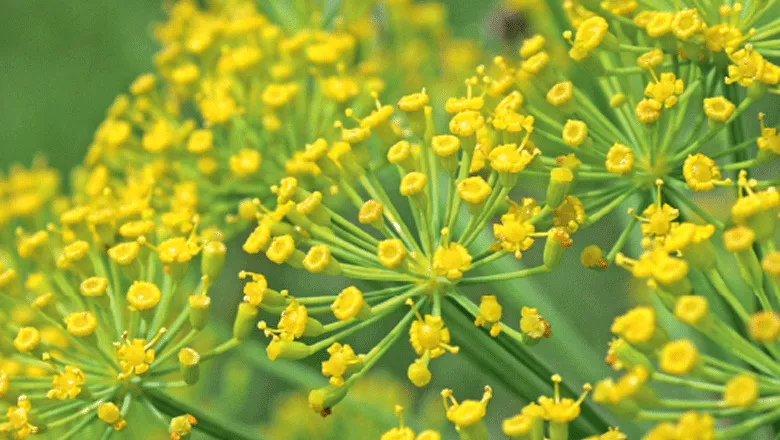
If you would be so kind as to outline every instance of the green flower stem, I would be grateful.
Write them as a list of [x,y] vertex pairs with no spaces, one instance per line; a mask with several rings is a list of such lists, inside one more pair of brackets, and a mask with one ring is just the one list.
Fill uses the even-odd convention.
[[742,150],[750,147],[756,144],[757,137],[753,137],[736,145],[709,155],[710,158],[714,160],[734,153],[734,152]]
[[160,411],[170,417],[174,417],[189,413],[197,419],[198,423],[194,428],[199,431],[206,433],[218,439],[227,440],[259,440],[261,437],[255,432],[249,433],[253,430],[234,421],[227,422],[195,406],[190,405],[177,399],[162,391],[151,389],[144,389],[144,396]]
[[240,340],[232,338],[227,341],[223,343],[206,353],[202,354],[200,358],[200,362],[204,362],[212,358],[216,357],[225,353],[233,349],[241,344]]
[[587,216],[585,221],[584,226],[590,226],[612,211],[630,197],[634,195],[644,184],[636,184],[619,196],[613,199],[606,205],[594,213]]
[[724,128],[734,122],[755,100],[749,96],[742,100],[741,102],[729,119],[724,123],[712,125],[707,132],[700,136],[697,140],[690,144],[671,159],[671,162],[679,162],[691,154],[697,151],[707,142],[720,132]]
[[[64,413],[69,413],[73,411],[84,404],[86,402],[77,399],[62,405],[58,405],[53,409],[39,413],[37,417],[44,421],[49,418],[57,416]],[[94,392],[93,391],[92,398],[101,399],[114,393],[120,388],[118,386],[114,386]]]
[[715,439],[725,439],[738,438],[755,430],[766,424],[773,422],[780,419],[780,407],[778,407],[776,402],[774,411],[763,414],[740,424],[716,432]]
[[[155,347],[155,352],[162,352],[165,347],[173,340],[182,328],[189,320],[189,316],[190,308],[188,300],[187,303],[183,306],[181,311],[168,330],[160,339]],[[201,291],[201,287],[194,291],[197,292]]]
[[180,349],[193,340],[197,335],[199,331],[192,329],[189,333],[182,338],[178,343],[155,360],[154,364],[161,365],[168,359],[172,356],[178,353]]
[[[328,347],[332,344],[364,328],[373,324],[395,310],[408,299],[420,293],[428,287],[426,286],[420,286],[402,295],[395,297],[372,308],[372,317],[368,319],[361,321],[349,328],[320,341],[310,345],[311,353],[319,351]],[[323,326],[326,332],[336,330],[355,323],[355,319],[344,321],[339,321]]]
[[551,271],[546,266],[542,265],[536,267],[523,269],[511,272],[498,273],[494,275],[490,275],[473,277],[467,277],[460,280],[458,284],[470,284],[487,282],[511,280],[513,279],[522,278]]
[[[638,222],[638,219],[634,217],[630,217],[623,231],[610,250],[606,257],[609,264],[613,262],[618,253],[621,252],[627,241],[629,239],[634,228]],[[646,206],[650,199],[647,195],[642,201],[642,203],[638,206]]]
[[83,434],[83,429],[85,429],[89,424],[95,420],[97,416],[97,412],[92,412],[94,413],[90,414],[62,435],[59,439],[62,440],[68,440],[72,438],[78,434]]
[[674,385],[678,385],[704,391],[716,393],[722,393],[724,389],[723,385],[713,384],[698,380],[669,375],[661,372],[652,372],[652,380],[661,383]]
[[486,223],[494,216],[497,209],[501,206],[501,202],[504,200],[511,190],[511,188],[501,186],[500,190],[497,191],[494,189],[496,196],[489,198],[482,212],[475,221],[471,222],[474,219],[473,215],[470,219],[466,229],[461,237],[459,241],[464,247],[468,247],[477,237]]
[[418,254],[423,254],[422,250],[407,226],[396,209],[394,204],[374,175],[367,176],[361,176],[360,181],[363,187],[372,198],[381,202],[384,208],[383,212],[386,218],[398,233],[402,240],[406,242],[407,246],[413,247]]
[[[465,228],[457,241],[466,248],[473,240],[472,236],[479,232],[484,224],[482,217],[491,218],[485,215],[488,211],[492,211],[494,206],[495,206],[508,194],[510,189],[506,188],[499,182],[494,186],[492,191],[485,202],[481,212],[475,215],[470,216]],[[452,217],[457,217],[459,213],[453,212]]]
[[494,261],[509,255],[510,254],[506,251],[502,249],[501,250],[495,251],[491,253],[487,256],[482,258],[475,259],[470,268],[472,270],[477,268],[483,265],[488,264]]
[[370,268],[341,263],[340,266],[341,266],[343,275],[354,278],[364,280],[391,281],[400,282],[414,282],[421,281],[424,279],[417,276],[408,275],[381,269]]
[[333,222],[339,226],[347,231],[352,233],[361,238],[365,241],[371,244],[375,245],[379,242],[377,239],[362,229],[356,226],[350,221],[344,218],[326,206],[331,215]]
[[566,149],[571,152],[584,155],[596,160],[603,161],[606,157],[606,155],[597,150],[593,150],[581,148],[572,147],[565,143],[560,135],[555,135],[535,126],[534,130],[534,134],[541,136],[557,145]]
[[715,269],[711,269],[704,273],[707,278],[723,299],[727,301],[730,306],[738,315],[743,322],[746,323],[750,321],[750,315],[728,287],[718,271]]
[[57,420],[53,422],[47,423],[47,428],[54,428],[66,425],[71,422],[77,419],[86,415],[94,415],[95,411],[100,404],[104,402],[107,398],[101,398],[83,407],[79,410],[61,419]]
[[151,340],[163,326],[164,321],[167,316],[174,297],[180,283],[169,276],[165,276],[163,281],[162,298],[160,302],[155,308],[155,312],[151,324],[148,329],[146,339]]

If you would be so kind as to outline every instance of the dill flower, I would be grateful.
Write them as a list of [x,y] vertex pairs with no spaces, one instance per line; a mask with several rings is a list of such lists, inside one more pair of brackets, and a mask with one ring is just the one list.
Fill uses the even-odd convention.
[[[264,283],[262,296],[244,296],[262,311],[280,316],[275,328],[263,319],[258,326],[271,340],[266,351],[271,359],[302,359],[327,350],[330,357],[323,365],[323,373],[332,378],[330,386],[312,391],[309,404],[317,411],[327,410],[342,400],[351,386],[376,364],[391,344],[408,332],[410,345],[417,357],[410,365],[406,374],[416,386],[425,386],[431,379],[430,362],[459,350],[446,323],[449,304],[463,307],[468,317],[494,337],[505,335],[518,344],[532,344],[551,334],[550,325],[535,308],[524,312],[519,331],[501,321],[500,298],[485,296],[478,306],[461,293],[457,286],[529,276],[551,270],[571,241],[570,237],[585,220],[580,202],[566,196],[574,174],[566,168],[553,169],[548,197],[544,210],[528,197],[517,204],[507,197],[527,169],[537,171],[538,148],[533,143],[534,117],[517,115],[496,124],[483,124],[492,108],[481,105],[454,113],[448,126],[451,134],[437,134],[427,93],[420,92],[402,98],[398,106],[409,118],[410,129],[389,139],[372,129],[365,129],[370,136],[353,139],[346,125],[340,123],[335,139],[319,138],[307,146],[300,159],[323,171],[315,175],[285,177],[270,189],[276,196],[276,204],[257,201],[259,207],[253,223],[256,227],[243,246],[250,253],[263,252],[269,260],[314,273],[347,277],[352,285],[338,293],[312,297],[272,291]],[[474,276],[471,270],[510,255],[518,258],[536,242],[546,242],[543,262],[529,268],[496,275]],[[360,354],[347,350],[344,339],[406,307],[397,324],[372,350]],[[519,135],[485,153],[489,162],[483,172],[470,173],[478,146],[479,130]],[[478,244],[477,237],[497,215],[502,223],[493,225],[495,244]],[[377,174],[380,169],[396,173],[398,185],[382,186]],[[307,258],[314,253],[328,256],[321,265],[306,264]],[[245,271],[241,277],[255,282],[266,277]],[[304,209],[315,193],[319,212]],[[345,112],[359,127],[368,126],[352,111]],[[475,81],[467,81],[467,100],[472,98]],[[410,219],[399,214],[406,204],[412,209]],[[363,289],[358,282],[375,281],[376,287]],[[503,99],[496,107],[507,109],[511,104]],[[548,231],[540,227],[547,216]],[[387,108],[377,100],[376,110]]]
[[[1,351],[4,361],[0,367],[3,392],[16,400],[0,423],[0,432],[20,439],[36,433],[68,437],[79,431],[108,436],[132,422],[128,412],[140,405],[159,411],[159,393],[191,385],[194,380],[180,380],[179,350],[193,350],[187,346],[197,340],[206,318],[187,296],[208,298],[208,289],[220,272],[225,259],[219,231],[200,231],[196,209],[178,197],[155,199],[156,210],[148,202],[155,185],[154,177],[143,181],[101,178],[102,190],[93,190],[98,181],[88,179],[85,186],[75,186],[72,197],[49,196],[47,185],[38,189],[41,202],[33,222],[17,216],[2,226],[0,298],[12,308],[4,311],[2,329],[8,342]],[[127,239],[119,232],[123,225],[141,220],[152,223],[152,228]],[[238,346],[235,337],[220,345],[204,346],[203,361]],[[8,197],[29,198],[36,190],[31,186],[24,190],[4,194]],[[149,84],[135,84],[136,91],[140,92]],[[37,224],[46,226],[41,229],[26,229]],[[43,393],[25,393],[35,388]]]
[[[771,409],[777,405],[774,383],[779,375],[776,343],[780,333],[780,323],[776,307],[779,292],[772,282],[773,273],[770,265],[762,265],[759,255],[771,255],[776,246],[777,205],[774,201],[775,188],[759,189],[756,180],[748,179],[746,171],[741,171],[737,180],[738,196],[732,207],[728,230],[722,223],[697,225],[672,219],[667,227],[654,230],[651,241],[645,240],[646,252],[637,260],[618,254],[616,262],[637,277],[646,279],[658,301],[655,307],[641,306],[616,319],[611,330],[620,338],[611,344],[607,360],[616,371],[625,370],[624,376],[616,381],[606,379],[597,385],[594,398],[625,418],[649,419],[662,412],[665,416],[644,438],[725,438],[745,435],[760,424],[778,417]],[[736,359],[724,359],[688,338],[669,339],[672,328],[667,329],[655,321],[656,307],[668,309],[675,318],[718,347],[735,351]],[[664,394],[676,389],[706,390],[716,394],[681,400],[668,398]],[[637,383],[636,368],[642,368],[641,388],[628,394],[620,390],[619,383]],[[710,243],[717,228],[722,234],[725,251],[718,251]],[[727,273],[739,273],[742,283],[737,286],[724,281]],[[695,276],[707,280],[707,284],[693,284],[690,279]],[[710,308],[710,302],[722,302],[726,310]],[[721,424],[736,414],[740,415],[739,421]],[[748,296],[756,302],[747,303],[742,299]]]

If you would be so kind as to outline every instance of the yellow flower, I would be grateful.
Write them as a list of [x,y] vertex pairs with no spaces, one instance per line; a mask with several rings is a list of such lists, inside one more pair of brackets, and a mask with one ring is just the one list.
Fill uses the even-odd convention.
[[361,207],[358,214],[358,221],[362,224],[372,224],[377,222],[381,220],[383,215],[383,206],[382,202],[373,199],[365,202]]
[[455,424],[458,430],[464,429],[481,422],[485,416],[488,402],[492,397],[492,389],[486,385],[482,399],[478,401],[472,400],[466,400],[459,403],[455,400],[451,390],[443,390],[441,394],[443,398],[446,411],[446,416],[449,421]]
[[744,408],[750,406],[755,403],[759,396],[759,385],[755,376],[751,374],[739,374],[729,379],[725,386],[723,393],[723,400],[728,407]]
[[460,150],[460,141],[458,137],[451,135],[439,135],[433,137],[431,145],[433,150],[436,155],[443,158],[455,155]]
[[776,155],[780,155],[780,135],[778,133],[776,128],[769,128],[765,126],[764,120],[765,116],[764,113],[759,113],[759,117],[761,130],[761,135],[757,139],[757,144],[760,152],[766,151]]
[[501,331],[501,326],[500,321],[502,314],[502,308],[495,295],[483,295],[481,299],[479,307],[479,314],[474,323],[478,328],[488,324],[490,328],[490,335],[496,337]]
[[730,183],[730,180],[721,181],[721,175],[720,170],[712,159],[700,153],[687,156],[683,166],[683,173],[685,180],[689,187],[695,191],[708,191],[713,189],[717,184],[724,183]]
[[585,122],[577,120],[567,120],[563,128],[562,135],[563,142],[570,147],[579,147],[587,138],[588,132],[588,128]]
[[130,92],[134,95],[140,95],[145,94],[151,92],[154,87],[156,83],[156,79],[155,75],[150,73],[146,73],[139,76],[130,86]]
[[93,313],[87,311],[83,312],[74,312],[69,314],[64,320],[66,324],[68,333],[80,337],[84,337],[93,334],[97,326],[97,319]]
[[81,387],[86,381],[86,377],[82,370],[74,366],[67,365],[62,372],[54,375],[52,379],[52,389],[47,392],[47,398],[52,399],[62,400],[69,399],[73,399],[79,395],[82,391]]
[[161,298],[161,292],[155,283],[140,281],[135,281],[128,290],[126,297],[131,310],[147,310],[155,307],[159,302]]
[[411,428],[404,426],[403,415],[402,417],[403,408],[399,405],[395,405],[395,412],[398,418],[399,426],[393,428],[386,432],[381,436],[380,440],[416,440],[414,431]]
[[539,397],[538,402],[544,412],[543,419],[557,423],[569,423],[580,415],[580,406],[591,389],[589,383],[583,386],[584,392],[576,401],[570,398],[565,398],[561,399],[560,394],[560,383],[562,380],[560,376],[556,374],[552,378],[554,385],[554,397],[550,398],[545,396]]
[[426,364],[422,359],[417,359],[407,368],[407,377],[415,386],[419,387],[423,387],[429,384],[431,379],[431,373]]
[[126,242],[120,243],[110,248],[107,253],[112,262],[121,266],[126,266],[136,261],[136,258],[140,251],[140,246],[137,242],[133,241],[131,242]]
[[648,83],[644,92],[645,96],[659,103],[661,103],[668,109],[674,106],[678,101],[678,96],[682,94],[684,89],[684,84],[682,79],[677,79],[674,73],[662,73],[659,79]]
[[772,311],[763,311],[754,313],[751,317],[748,328],[749,334],[756,341],[767,343],[774,343],[780,335],[780,314]]
[[656,317],[654,309],[644,306],[633,309],[623,315],[616,317],[611,327],[611,331],[632,344],[638,344],[650,341],[656,330]]
[[400,194],[406,196],[411,196],[422,193],[425,188],[428,179],[426,175],[420,172],[413,171],[405,175],[402,179],[400,185]]
[[529,153],[525,148],[520,148],[515,144],[505,144],[495,147],[490,153],[488,157],[492,168],[501,173],[507,173],[516,174],[523,170],[533,160],[536,155],[533,153]]
[[664,345],[659,354],[659,367],[663,372],[674,375],[685,375],[691,372],[698,363],[698,353],[694,344],[686,339],[684,339],[670,342]]
[[678,422],[677,431],[677,438],[684,439],[713,440],[715,439],[715,419],[709,414],[699,414],[692,410],[682,414]]
[[643,99],[638,102],[635,111],[635,113],[640,122],[648,124],[658,121],[661,115],[662,103],[652,99]]
[[292,236],[286,233],[285,235],[274,237],[266,253],[268,259],[277,264],[282,264],[287,261],[296,249],[294,240]]
[[634,155],[632,149],[620,143],[615,143],[610,149],[607,154],[607,158],[605,164],[607,171],[614,174],[627,174],[633,169],[634,163]]
[[174,130],[170,123],[164,119],[158,119],[151,127],[149,130],[144,133],[142,141],[143,148],[150,153],[160,153],[172,146],[174,139]]
[[417,314],[417,319],[411,323],[409,332],[411,345],[419,357],[426,354],[433,358],[439,357],[447,351],[455,353],[459,350],[457,347],[450,346],[450,333],[448,329],[444,327],[444,323],[441,317],[437,316],[427,315],[423,318],[421,315]]
[[379,242],[377,249],[377,257],[382,265],[390,269],[394,269],[402,263],[406,257],[407,253],[406,249],[403,243],[400,239],[387,239]]
[[675,35],[681,40],[688,40],[693,36],[704,30],[706,26],[699,16],[697,9],[685,9],[677,12],[672,23],[672,28]]
[[145,339],[136,338],[131,342],[125,339],[123,343],[115,343],[115,352],[120,364],[121,373],[119,375],[120,379],[126,378],[132,375],[142,375],[149,371],[149,367],[155,358],[155,352],[151,347],[156,341],[151,341],[147,344]]
[[711,98],[705,98],[704,101],[703,107],[705,115],[711,120],[723,123],[727,121],[733,114],[735,110],[735,105],[723,97],[715,97]]
[[637,59],[637,65],[643,69],[650,70],[655,67],[661,64],[663,60],[664,54],[662,50],[656,48],[649,51],[641,55]]
[[102,421],[113,426],[114,429],[118,431],[123,429],[126,427],[127,423],[122,416],[119,408],[112,402],[103,402],[98,406],[97,411],[98,418]]
[[234,155],[230,157],[229,162],[230,169],[235,176],[240,178],[252,175],[252,174],[256,173],[260,166],[261,162],[261,156],[258,151],[251,149],[244,148]]
[[357,356],[348,344],[333,343],[327,350],[330,356],[328,360],[322,362],[321,370],[323,375],[330,378],[329,383],[335,386],[341,386],[344,382],[343,376],[349,372],[351,368],[359,366],[362,356]]
[[654,12],[650,20],[646,25],[646,31],[650,37],[657,38],[667,34],[672,31],[675,14],[670,12]]
[[16,405],[9,405],[6,414],[7,422],[2,424],[3,432],[13,432],[13,438],[18,439],[22,439],[26,438],[32,434],[38,433],[39,428],[31,424],[29,420],[29,414],[32,410],[32,406],[30,400],[26,395],[20,395],[17,399]]
[[456,114],[451,120],[449,124],[450,131],[455,135],[462,137],[468,137],[474,135],[484,124],[484,117],[478,112],[472,110],[468,110]]
[[172,418],[169,425],[170,440],[180,440],[190,434],[193,426],[197,425],[197,419],[193,416],[189,414],[178,416]]
[[709,305],[707,300],[704,296],[686,295],[678,297],[675,304],[674,311],[675,317],[686,324],[693,325],[700,323],[709,313]]
[[398,105],[399,109],[405,112],[414,112],[422,110],[429,102],[430,99],[424,89],[422,92],[412,94],[404,96],[399,100]]
[[467,249],[458,243],[452,242],[447,245],[439,245],[433,256],[433,268],[435,273],[439,276],[444,276],[450,280],[457,280],[461,278],[464,272],[468,270],[471,266],[472,258]]
[[303,265],[309,272],[316,273],[320,273],[327,269],[333,260],[331,254],[330,246],[324,245],[315,245],[310,248],[303,260]]
[[556,107],[569,102],[573,98],[574,88],[573,84],[568,81],[560,82],[554,85],[548,92],[546,96],[547,102]]
[[335,317],[342,321],[354,318],[360,319],[364,319],[370,315],[370,307],[365,302],[361,291],[356,286],[351,286],[342,290],[334,301],[331,307]]
[[544,47],[545,43],[545,38],[541,35],[537,34],[533,36],[524,40],[519,50],[519,56],[526,59],[532,56],[541,51]]
[[520,329],[525,335],[534,340],[542,339],[542,337],[549,338],[552,334],[551,326],[549,322],[544,319],[539,313],[537,308],[533,308],[524,306],[521,310]]
[[570,57],[576,61],[580,61],[586,58],[592,50],[599,46],[607,35],[608,27],[608,23],[604,18],[597,16],[593,16],[583,21],[577,28],[576,35],[569,53]]
[[485,201],[492,192],[492,187],[480,176],[473,176],[462,180],[457,184],[456,191],[459,197],[469,204],[474,205],[478,205]]
[[597,267],[602,269],[606,269],[608,265],[607,261],[604,257],[603,253],[599,246],[595,245],[589,245],[583,249],[580,259],[583,266],[587,268],[593,268]]
[[13,344],[16,349],[21,352],[27,353],[36,349],[40,343],[41,339],[39,331],[33,327],[22,327],[13,341]]

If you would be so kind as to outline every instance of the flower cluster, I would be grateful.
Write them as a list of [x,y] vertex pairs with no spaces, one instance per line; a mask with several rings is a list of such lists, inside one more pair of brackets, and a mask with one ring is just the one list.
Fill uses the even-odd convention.
[[[556,164],[551,172],[546,171],[538,148],[533,142],[534,118],[517,113],[523,96],[512,91],[489,107],[485,101],[487,91],[496,86],[497,80],[485,79],[483,95],[472,94],[478,78],[468,79],[466,96],[448,99],[444,109],[450,114],[447,134],[436,134],[433,110],[425,91],[402,97],[397,106],[408,121],[410,129],[400,132],[388,123],[396,108],[376,102],[376,109],[361,119],[349,108],[346,112],[354,121],[352,129],[339,122],[340,135],[336,140],[317,139],[294,161],[306,163],[270,189],[277,197],[275,207],[254,200],[257,221],[243,248],[248,254],[264,253],[268,260],[317,274],[344,276],[352,281],[380,283],[368,292],[353,284],[335,295],[308,297],[272,290],[263,274],[244,272],[241,277],[249,280],[244,289],[244,304],[280,314],[275,330],[262,320],[258,326],[272,339],[267,349],[270,359],[301,359],[327,349],[329,357],[322,365],[322,373],[331,378],[330,387],[312,392],[312,407],[319,411],[333,406],[405,331],[418,358],[408,367],[408,378],[417,386],[426,386],[430,380],[429,362],[449,352],[456,353],[442,311],[442,301],[464,308],[479,327],[486,327],[494,337],[503,332],[516,343],[528,344],[550,336],[550,324],[533,308],[524,308],[519,331],[501,322],[502,308],[495,295],[485,295],[477,306],[458,289],[463,285],[521,278],[555,269],[584,217],[579,200],[567,194],[574,172]],[[343,339],[407,306],[412,308],[370,353],[358,355]],[[543,262],[530,268],[484,276],[471,275],[474,270],[508,256],[518,259],[537,241],[543,241]],[[532,197],[514,203],[509,196],[524,173],[551,175],[543,209]],[[500,223],[493,224],[493,240],[478,239],[480,233],[500,213]],[[315,315],[332,315],[335,321],[324,324]],[[300,338],[320,338],[316,343],[304,343]],[[545,220],[548,226],[540,232],[536,230]],[[382,182],[396,181],[393,189]]]
[[[434,44],[456,45],[444,30],[445,11],[441,5],[387,4],[391,25],[385,36],[371,20],[373,9],[368,2],[350,2],[339,10],[344,14],[326,19],[321,5],[311,4],[292,18],[282,3],[271,17],[260,13],[254,1],[216,2],[207,9],[200,9],[194,1],[180,0],[170,7],[168,21],[155,26],[155,35],[163,47],[154,59],[156,72],[141,75],[130,85],[129,94],[118,96],[95,134],[84,164],[94,173],[123,176],[128,168],[139,168],[152,161],[167,170],[165,179],[160,179],[159,190],[173,191],[173,187],[186,181],[195,185],[202,202],[210,208],[201,216],[203,225],[219,225],[231,236],[233,232],[224,219],[238,201],[248,197],[267,198],[267,187],[296,167],[296,162],[285,163],[285,158],[294,157],[307,140],[334,133],[333,121],[349,105],[362,109],[372,104],[372,93],[394,93],[401,80],[417,83],[426,78],[443,75],[434,63],[434,70],[421,68],[428,60],[413,58],[406,63],[390,64],[385,60],[399,58],[404,54],[422,55],[437,51]],[[382,40],[395,37],[398,44],[385,45]],[[413,16],[413,24],[402,24]]]
[[[52,170],[38,166],[30,170],[17,169],[1,182],[9,205],[20,207],[3,227],[3,241],[0,250],[0,299],[3,304],[0,393],[18,403],[8,407],[0,432],[19,439],[38,432],[52,432],[68,438],[85,430],[108,433],[126,427],[125,417],[135,404],[155,408],[154,395],[162,390],[191,385],[198,380],[199,363],[231,349],[247,336],[253,322],[236,326],[233,339],[200,353],[191,347],[207,323],[211,299],[207,291],[222,270],[226,249],[217,230],[198,231],[199,219],[193,197],[178,192],[174,198],[150,200],[157,182],[153,165],[123,182],[90,174],[70,197],[60,196],[56,190],[59,177]],[[196,422],[191,416],[172,420],[179,435]],[[28,211],[21,206],[36,206]]]
[[[642,305],[615,319],[611,329],[617,338],[611,343],[607,361],[617,371],[625,371],[618,380],[606,379],[595,385],[594,399],[628,418],[662,421],[646,435],[645,439],[688,438],[695,432],[698,439],[737,438],[780,416],[777,411],[780,388],[777,343],[780,338],[779,289],[778,280],[780,256],[776,249],[776,232],[780,210],[780,196],[774,186],[764,190],[755,190],[756,182],[748,179],[744,171],[738,176],[739,197],[731,208],[731,221],[718,237],[722,242],[723,252],[715,241],[716,225],[676,221],[677,210],[664,203],[667,213],[675,212],[664,234],[654,233],[645,253],[636,261],[618,253],[616,262],[638,278],[646,279],[661,306]],[[659,323],[659,314],[665,311],[727,353],[727,357],[709,351],[706,344],[689,336],[677,336]],[[653,388],[654,383],[708,392],[718,397],[686,400],[664,398]],[[723,429],[716,430],[716,420],[739,417],[741,421]],[[733,279],[736,271],[741,279]]]

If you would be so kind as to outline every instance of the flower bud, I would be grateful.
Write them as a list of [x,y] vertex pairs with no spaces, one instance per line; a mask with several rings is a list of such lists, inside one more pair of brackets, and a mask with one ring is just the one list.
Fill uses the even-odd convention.
[[296,341],[290,341],[274,338],[269,344],[266,349],[269,360],[275,360],[279,359],[284,360],[299,360],[308,357],[312,352],[310,347],[303,343]]
[[211,280],[215,280],[219,275],[224,265],[225,260],[225,256],[227,249],[224,243],[217,241],[210,241],[204,245],[202,252],[201,269],[202,273]]
[[544,266],[551,270],[555,269],[560,263],[565,248],[571,246],[571,240],[567,232],[561,228],[552,228],[548,233],[544,248],[543,257]]
[[210,309],[211,299],[208,295],[193,295],[188,298],[189,308],[189,317],[190,325],[196,330],[202,330],[206,326],[208,319]]
[[181,373],[185,381],[189,385],[194,385],[199,380],[200,368],[199,364],[200,360],[200,356],[198,352],[191,348],[186,347],[180,350],[178,354],[178,357]]
[[246,302],[241,302],[238,307],[238,311],[234,322],[233,331],[233,337],[239,341],[243,341],[248,337],[250,332],[254,328],[254,323],[258,313],[257,307],[254,306]]
[[348,387],[343,385],[339,386],[328,385],[328,386],[318,389],[313,390],[309,393],[308,400],[310,408],[319,413],[330,410],[334,406],[346,397],[348,391]]
[[547,188],[546,197],[546,204],[552,208],[559,207],[568,193],[569,187],[574,177],[574,175],[570,169],[563,167],[562,167],[551,170],[549,183]]

